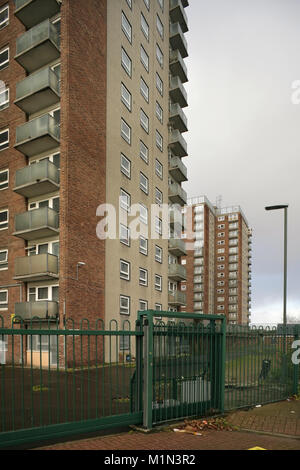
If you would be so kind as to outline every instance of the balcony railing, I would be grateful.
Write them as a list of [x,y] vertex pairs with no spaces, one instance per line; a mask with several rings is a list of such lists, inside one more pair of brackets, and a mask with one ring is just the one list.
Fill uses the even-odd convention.
[[180,239],[170,238],[169,241],[169,252],[173,254],[175,256],[184,256],[187,254],[184,240]]
[[58,302],[52,301],[37,301],[35,302],[21,302],[15,304],[15,315],[20,318],[24,321],[30,321],[34,318],[38,318],[39,320],[43,320],[47,321],[50,320],[54,321],[58,318],[59,310],[59,306]]
[[188,49],[187,42],[184,36],[184,34],[181,27],[179,23],[175,23],[170,25],[170,43],[173,50],[179,49],[177,50],[179,50],[182,57],[183,58],[189,57],[188,56]]
[[182,292],[178,291],[173,291],[175,292],[169,292],[168,299],[168,303],[171,305],[186,305],[186,294]]
[[178,129],[181,132],[185,132],[188,130],[187,119],[187,118],[181,107],[178,103],[174,103],[176,104],[171,104],[170,108],[169,117],[170,124],[172,125],[174,129]]
[[45,207],[33,210],[20,214],[16,215],[15,220],[15,231],[13,235],[26,240],[31,240],[53,236],[57,235],[59,232],[59,214],[52,209]]
[[14,103],[25,112],[28,114],[33,114],[40,110],[59,103],[60,99],[60,84],[58,76],[54,73],[52,69],[48,67],[28,76],[29,77],[16,84],[16,99]]
[[169,172],[172,177],[179,183],[184,182],[188,180],[187,175],[187,167],[183,164],[181,159],[178,157],[173,157],[169,162]]
[[15,0],[15,16],[29,29],[45,20],[46,19],[52,17],[60,11],[60,4],[55,0]]
[[46,114],[38,118],[32,120],[16,128],[16,141],[15,148],[27,156],[32,156],[40,154],[44,152],[52,150],[60,145],[60,129],[53,117],[48,114]]
[[59,35],[54,25],[48,19],[35,26],[17,38],[16,45],[16,54],[15,59],[29,74],[40,68],[52,62],[60,57],[60,40]]
[[174,152],[175,156],[184,157],[188,155],[187,148],[187,143],[181,134],[178,130],[174,130],[170,133],[169,138],[169,147],[172,152]]
[[188,32],[188,21],[186,13],[185,13],[183,5],[181,0],[170,0],[170,4],[169,13],[171,22],[176,23],[178,22],[180,24],[181,28],[184,33]]
[[169,64],[170,71],[171,73],[174,77],[179,76],[180,79],[182,83],[186,83],[188,80],[188,75],[187,68],[181,55],[178,49],[173,51],[170,51]]
[[174,183],[169,185],[169,194],[168,192],[169,200],[174,204],[185,205],[187,202],[187,195],[186,191],[182,189],[178,183]]
[[171,77],[170,81],[170,85],[169,92],[171,100],[175,103],[177,103],[183,108],[187,107],[188,105],[187,97],[187,93],[179,77],[175,77]]
[[186,280],[186,268],[183,266],[179,264],[169,264],[169,270],[168,274],[169,278],[179,282],[179,281]]
[[54,164],[47,160],[43,160],[38,163],[30,165],[16,171],[15,178],[15,186],[14,191],[22,195],[27,198],[33,197],[53,192],[59,189],[60,174],[58,168]]
[[49,254],[41,254],[39,255],[27,256],[15,259],[15,273],[14,278],[15,280],[30,281],[41,281],[54,279],[58,279],[59,275],[59,259],[57,256]]

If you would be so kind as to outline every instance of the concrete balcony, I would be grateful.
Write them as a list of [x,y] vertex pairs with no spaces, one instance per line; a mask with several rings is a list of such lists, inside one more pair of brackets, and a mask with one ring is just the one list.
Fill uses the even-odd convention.
[[178,103],[174,103],[176,104],[171,104],[170,108],[169,117],[169,122],[172,126],[173,128],[179,130],[182,134],[182,132],[186,132],[188,131],[187,118],[181,107]]
[[52,163],[47,160],[43,160],[38,163],[33,164],[16,171],[14,191],[19,194],[27,198],[38,196],[59,190],[59,186],[60,176],[58,168]]
[[184,34],[181,27],[179,23],[175,23],[170,25],[170,44],[173,50],[177,50],[178,49],[182,57],[183,58],[189,57],[188,56],[188,49],[187,42],[184,36]]
[[27,77],[27,78],[16,84],[16,99],[14,103],[27,114],[33,114],[41,110],[56,104],[60,103],[60,83],[57,75],[48,67]]
[[60,57],[60,41],[58,33],[53,24],[48,19],[35,26],[17,38],[16,45],[16,54],[15,59],[29,74],[52,62]]
[[174,306],[181,306],[186,305],[186,294],[182,292],[178,291],[173,291],[175,292],[169,292],[168,299],[168,304]]
[[24,321],[30,321],[35,318],[46,321],[56,321],[58,317],[59,313],[59,303],[52,301],[38,301],[34,302],[23,302],[15,304],[15,315],[20,318]]
[[38,24],[42,22],[48,18],[52,17],[60,11],[60,4],[55,0],[15,0],[15,16],[24,24],[27,29],[29,29]]
[[184,33],[188,32],[188,21],[187,16],[184,10],[184,7],[181,0],[170,0],[169,13],[171,22],[174,23],[179,23],[183,32]]
[[173,102],[178,104],[183,108],[187,107],[188,105],[187,97],[187,93],[179,77],[178,76],[176,77],[171,77],[170,82],[169,93],[170,97]]
[[57,125],[53,117],[48,114],[46,114],[38,118],[32,120],[16,128],[16,143],[14,147],[19,151],[28,157],[40,154],[47,151],[50,151],[56,148],[60,145],[60,130],[59,125]]
[[178,49],[174,51],[170,51],[169,64],[170,73],[175,77],[178,75],[182,83],[184,83],[188,82],[188,75],[187,68],[181,55]]
[[187,175],[187,170],[186,166],[182,163],[182,160],[178,157],[173,157],[169,162],[169,173],[178,183],[184,182],[188,180]]
[[36,255],[23,257],[15,259],[15,270],[14,279],[25,282],[34,281],[43,281],[54,280],[59,278],[59,259],[57,256],[49,254],[42,254]]
[[185,281],[187,278],[186,272],[186,268],[183,266],[179,264],[169,264],[169,268],[168,275],[169,279],[179,282],[181,281]]
[[178,130],[174,130],[170,133],[169,138],[169,147],[171,151],[176,155],[174,156],[182,157],[180,158],[185,157],[188,155],[187,148],[187,143],[181,134]]
[[186,191],[182,189],[178,183],[174,183],[170,185],[169,186],[169,191],[168,195],[170,202],[174,204],[185,205],[187,204],[187,195]]
[[199,284],[197,285],[194,284],[194,290],[193,288],[194,293],[204,293],[204,289],[203,285]]
[[187,254],[184,240],[180,239],[170,238],[169,241],[169,253],[173,254],[173,255],[178,257],[182,256],[186,256],[186,254]]
[[52,209],[45,207],[33,210],[20,214],[16,215],[15,220],[15,231],[13,235],[28,241],[47,237],[56,236],[59,234],[59,214]]

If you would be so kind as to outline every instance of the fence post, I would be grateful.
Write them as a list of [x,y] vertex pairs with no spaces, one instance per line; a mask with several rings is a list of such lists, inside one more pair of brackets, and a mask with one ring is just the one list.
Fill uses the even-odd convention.
[[221,413],[224,413],[225,407],[225,378],[226,356],[226,320],[225,316],[222,320],[221,327],[221,349],[219,357],[220,365],[220,385],[219,389],[220,397],[219,407]]
[[[295,363],[294,365],[293,363],[293,395],[298,395],[299,382],[300,378],[299,371],[299,364]],[[300,328],[296,326],[295,327],[294,341],[298,341],[299,339],[299,334]]]
[[[136,338],[136,399],[134,405],[134,411],[138,412],[142,410],[142,404],[143,384],[143,378],[142,374],[143,366],[142,364],[143,360],[143,336],[137,335]],[[138,333],[142,331],[142,321],[137,319],[136,324],[136,332]]]
[[147,316],[144,321],[144,387],[144,394],[143,417],[143,426],[148,430],[152,429],[153,425],[153,414],[152,410],[153,396],[153,317],[150,312]]

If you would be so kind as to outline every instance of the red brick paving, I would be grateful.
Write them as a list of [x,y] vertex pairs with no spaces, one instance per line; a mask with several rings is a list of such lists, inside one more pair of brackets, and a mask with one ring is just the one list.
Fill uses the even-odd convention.
[[136,433],[125,433],[121,434],[59,444],[38,449],[41,450],[108,450],[112,451],[123,450],[186,450],[247,450],[254,447],[261,447],[267,450],[300,450],[300,440],[296,439],[276,437],[272,436],[260,435],[244,432],[214,431],[209,431],[200,436],[196,436],[188,434],[177,433],[173,432],[159,432],[150,434]]

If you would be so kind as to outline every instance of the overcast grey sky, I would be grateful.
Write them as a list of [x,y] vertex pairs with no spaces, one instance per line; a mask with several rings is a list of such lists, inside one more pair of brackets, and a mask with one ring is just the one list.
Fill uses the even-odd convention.
[[240,204],[253,230],[252,303],[252,322],[273,323],[282,321],[283,275],[283,211],[267,212],[263,209],[267,205],[289,203],[288,272],[288,315],[300,318],[300,252],[299,248],[300,220],[300,104],[292,104],[292,84],[300,78],[300,0],[189,0],[190,5],[187,9],[190,30],[187,36],[190,57],[186,60],[189,71],[189,82],[186,87],[189,95],[189,108],[185,109],[189,122],[189,133],[185,135],[189,148],[189,157],[185,160],[189,173],[189,182],[184,185],[190,197],[205,195],[214,203],[217,196],[222,195],[223,206]]

